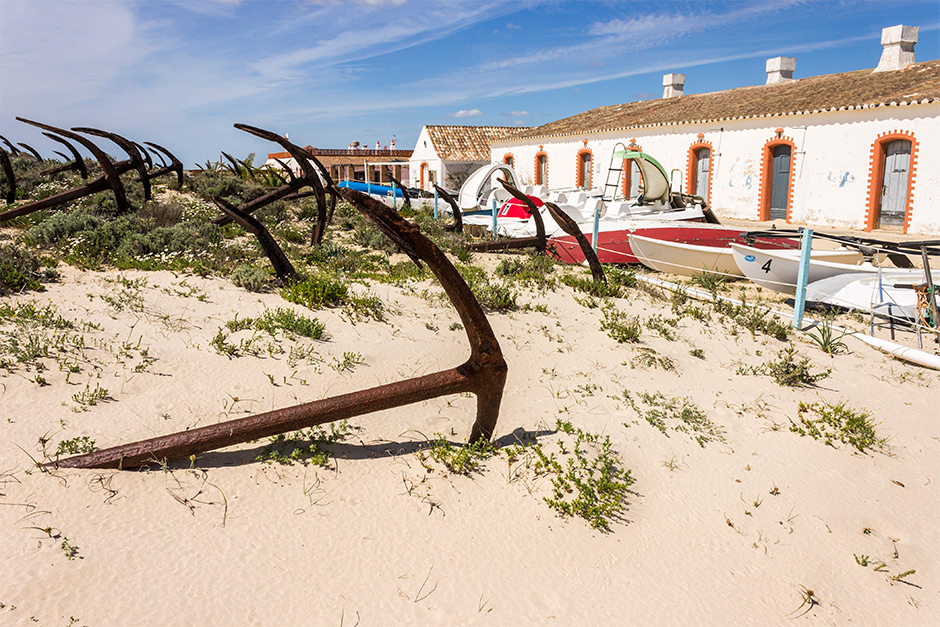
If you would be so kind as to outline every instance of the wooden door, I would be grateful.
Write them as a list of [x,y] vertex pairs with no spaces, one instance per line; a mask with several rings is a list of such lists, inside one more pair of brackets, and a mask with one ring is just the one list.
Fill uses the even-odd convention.
[[697,160],[695,176],[696,175],[695,195],[699,196],[706,200],[708,196],[708,189],[710,162],[710,148],[702,148],[697,151],[696,156]]
[[878,226],[900,227],[904,226],[906,210],[911,152],[911,142],[904,140],[895,140],[885,145],[885,163]]
[[773,155],[771,175],[771,197],[769,217],[771,220],[778,219],[786,219],[787,215],[790,178],[791,146],[787,145],[779,145],[773,148]]

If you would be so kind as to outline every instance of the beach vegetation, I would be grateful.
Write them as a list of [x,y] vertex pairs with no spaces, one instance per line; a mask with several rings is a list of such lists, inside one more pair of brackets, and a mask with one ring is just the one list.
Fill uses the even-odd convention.
[[689,434],[702,448],[709,442],[716,441],[725,442],[724,431],[716,424],[688,397],[669,398],[658,392],[652,393],[640,392],[635,400],[630,391],[624,390],[622,396],[640,417],[668,437],[668,430]]
[[690,283],[703,288],[710,292],[714,295],[724,290],[726,286],[727,277],[721,273],[705,271],[696,274],[690,278]]
[[234,285],[241,287],[251,292],[261,292],[266,289],[270,276],[263,268],[251,263],[245,263],[240,265],[230,274],[230,279]]
[[886,438],[878,437],[871,413],[865,410],[856,410],[846,406],[845,402],[833,403],[822,402],[812,403],[800,402],[798,408],[798,422],[791,422],[791,431],[823,441],[828,445],[834,445],[835,440],[850,445],[860,452],[868,450],[880,450],[887,442]]
[[316,318],[309,318],[298,314],[292,310],[278,307],[273,310],[265,309],[257,318],[247,317],[239,319],[237,315],[234,319],[226,322],[224,326],[233,332],[249,329],[266,332],[273,337],[280,332],[292,338],[298,336],[305,337],[316,340],[323,339],[326,335],[326,326]]
[[490,441],[481,439],[473,443],[458,445],[450,443],[444,436],[437,434],[436,439],[430,441],[426,447],[421,449],[417,453],[417,459],[428,472],[433,472],[434,468],[432,461],[444,467],[448,472],[467,476],[480,471],[482,463],[497,452],[495,445]]
[[279,434],[271,437],[268,443],[255,459],[270,464],[292,465],[296,463],[306,465],[329,466],[335,450],[335,445],[351,436],[354,430],[347,419],[324,426],[320,425],[288,433]]
[[659,368],[668,372],[672,372],[676,371],[676,365],[674,361],[667,356],[661,355],[653,348],[641,346],[636,348],[636,354],[629,363],[632,368],[640,367],[647,368]]
[[756,374],[769,376],[779,385],[789,387],[804,387],[813,386],[816,382],[829,376],[832,370],[812,371],[813,364],[808,358],[798,355],[795,347],[792,343],[778,352],[777,357],[758,366],[742,366],[738,368],[737,374]]
[[88,436],[78,436],[67,440],[63,440],[58,443],[56,454],[58,456],[69,454],[84,454],[93,452],[95,449],[95,441]]
[[631,316],[609,303],[602,307],[602,313],[601,330],[607,331],[608,335],[619,343],[635,342],[639,342],[641,333],[641,324],[638,316]]
[[825,316],[816,327],[815,331],[811,330],[807,332],[807,336],[824,352],[830,355],[848,351],[848,347],[842,340],[848,332],[843,328],[838,336],[834,333],[832,316]]
[[58,276],[56,271],[52,268],[41,269],[42,264],[39,258],[32,252],[14,244],[6,243],[0,243],[0,295],[12,292],[21,292],[29,290],[43,291],[42,281],[54,280]]
[[562,283],[576,290],[598,298],[617,298],[622,296],[623,291],[621,286],[612,282],[605,282],[595,281],[592,277],[584,275],[564,274],[560,279]]
[[518,281],[524,284],[532,284],[541,289],[554,289],[556,280],[552,277],[557,263],[549,256],[542,254],[528,254],[507,259],[503,259],[495,269],[495,275]]
[[618,454],[614,451],[609,437],[587,432],[574,426],[569,422],[557,420],[556,429],[571,439],[570,448],[561,448],[563,460],[556,453],[546,454],[541,446],[536,446],[533,450],[537,457],[535,472],[549,474],[552,486],[552,496],[543,497],[545,502],[563,517],[579,517],[587,521],[593,528],[607,531],[611,521],[620,517],[625,508],[630,486],[635,482],[629,470],[623,468]]

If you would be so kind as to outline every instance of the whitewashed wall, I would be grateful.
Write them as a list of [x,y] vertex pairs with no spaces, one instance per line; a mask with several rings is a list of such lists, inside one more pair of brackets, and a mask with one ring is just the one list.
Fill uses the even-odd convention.
[[872,144],[885,132],[901,131],[912,132],[917,142],[916,168],[909,233],[940,235],[940,104],[931,104],[744,120],[702,125],[679,125],[611,134],[586,134],[574,137],[534,139],[529,143],[506,141],[495,143],[491,149],[491,162],[501,162],[507,153],[512,154],[523,184],[534,180],[534,159],[541,143],[548,155],[548,184],[551,189],[575,186],[578,150],[586,147],[593,151],[594,169],[593,187],[601,187],[604,183],[615,143],[634,140],[669,171],[677,169],[681,172],[682,190],[686,189],[688,151],[700,132],[712,146],[712,175],[711,204],[720,217],[758,220],[760,205],[761,160],[765,143],[775,137],[777,128],[796,145],[793,153],[791,221],[810,225],[858,229],[865,228]]
[[[434,172],[434,181],[442,181],[445,173],[442,161],[438,156],[436,152],[426,127],[422,127],[414,149],[409,161],[409,179],[408,186],[413,187],[420,187],[421,181],[421,164],[425,162],[428,164],[429,171]],[[433,189],[427,180],[424,186],[429,190]]]

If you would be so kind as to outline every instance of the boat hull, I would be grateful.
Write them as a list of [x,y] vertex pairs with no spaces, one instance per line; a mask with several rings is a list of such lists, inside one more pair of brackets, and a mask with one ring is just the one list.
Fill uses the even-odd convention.
[[[688,222],[649,224],[638,221],[628,227],[599,232],[598,237],[597,255],[600,263],[641,263],[630,244],[630,235],[640,235],[652,238],[685,242],[707,246],[726,246],[749,230],[739,228]],[[567,263],[578,264],[585,262],[584,255],[574,237],[568,235],[551,237],[549,243],[553,246],[556,257]],[[585,232],[585,238],[593,245],[593,235]]]
[[[700,226],[698,237],[662,237],[652,233],[634,234],[630,236],[630,245],[634,254],[641,263],[655,270],[681,276],[694,276],[707,273],[717,274],[731,278],[744,278],[733,257],[731,247],[733,243],[740,240],[740,235],[748,231],[744,229],[730,229],[725,226],[726,234],[717,229],[705,229]],[[781,251],[797,249],[800,244],[797,240],[789,238],[769,238],[755,242],[755,246]]]
[[[734,259],[744,276],[761,287],[788,294],[795,294],[800,261],[799,256],[781,254],[777,251],[759,250],[755,248],[732,243],[731,248]],[[850,273],[876,273],[878,269],[870,264],[861,264],[862,258],[861,254],[853,250],[841,250],[837,251],[813,251],[810,262],[807,284],[830,277]]]

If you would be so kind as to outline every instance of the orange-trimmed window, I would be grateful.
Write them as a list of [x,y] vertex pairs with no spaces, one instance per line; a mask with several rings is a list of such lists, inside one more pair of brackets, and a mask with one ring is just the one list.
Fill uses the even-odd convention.
[[511,168],[514,168],[514,157],[512,153],[508,153],[504,155],[503,159],[503,163]]
[[577,157],[576,186],[582,188],[591,189],[593,181],[593,154],[591,149],[584,148],[578,151]]
[[707,203],[711,204],[710,198],[712,175],[712,162],[713,152],[711,143],[700,140],[690,146],[688,153],[686,179],[686,192],[703,198]]
[[794,173],[796,146],[791,137],[783,137],[782,129],[778,129],[776,135],[765,143],[762,152],[759,197],[759,220],[785,219],[787,223],[791,221]]
[[534,184],[548,186],[548,156],[546,152],[541,151],[535,154],[534,173]]
[[918,147],[918,143],[912,132],[894,130],[880,134],[872,145],[871,149],[868,192],[865,227],[867,231],[878,228],[900,227],[905,234],[910,224]]

